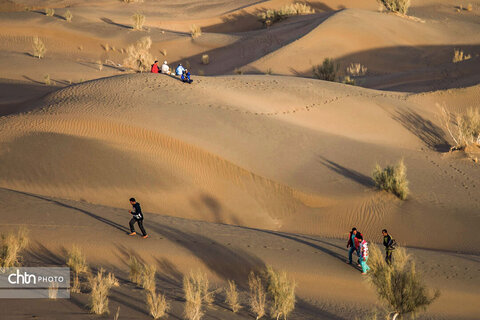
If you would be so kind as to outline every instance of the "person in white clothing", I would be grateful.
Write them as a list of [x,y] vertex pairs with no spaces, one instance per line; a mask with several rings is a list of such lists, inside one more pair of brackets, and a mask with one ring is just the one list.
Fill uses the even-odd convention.
[[170,74],[170,69],[167,63],[167,61],[164,61],[164,62],[161,68],[161,72],[165,74]]

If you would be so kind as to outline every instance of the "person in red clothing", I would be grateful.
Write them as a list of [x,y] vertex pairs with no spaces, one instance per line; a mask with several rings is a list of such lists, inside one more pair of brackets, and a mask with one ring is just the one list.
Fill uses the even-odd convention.
[[159,73],[159,69],[158,62],[157,59],[151,67],[151,73]]

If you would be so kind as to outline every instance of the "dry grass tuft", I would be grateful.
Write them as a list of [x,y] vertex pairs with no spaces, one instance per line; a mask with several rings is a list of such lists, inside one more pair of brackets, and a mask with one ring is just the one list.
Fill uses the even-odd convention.
[[78,293],[80,292],[80,284],[79,275],[88,271],[88,266],[85,255],[81,251],[79,247],[74,245],[71,250],[70,249],[67,253],[66,265],[70,267],[73,272],[74,277],[73,278],[73,284],[71,288],[71,292]]
[[56,11],[52,8],[46,8],[45,11],[45,15],[48,16],[54,16],[55,12]]
[[52,85],[52,81],[49,74],[45,74],[44,77],[44,84],[48,86]]
[[461,150],[472,144],[480,145],[480,108],[469,108],[465,113],[456,115],[449,112],[444,106],[440,108],[442,124],[453,140],[455,144],[452,149]]
[[321,80],[331,81],[335,81],[337,77],[337,73],[339,68],[339,65],[335,63],[334,59],[329,58],[325,58],[322,64],[323,65],[318,65],[313,67],[313,76]]
[[411,0],[376,0],[382,5],[383,5],[386,10],[394,13],[398,13],[404,15],[406,15],[411,4]]
[[71,22],[73,17],[73,15],[70,10],[67,10],[64,17],[67,22]]
[[350,85],[354,85],[356,84],[355,79],[351,78],[348,74],[347,76],[345,76],[342,82],[342,83]]
[[149,51],[152,45],[152,41],[150,37],[143,37],[138,41],[134,44],[129,46],[127,49],[127,57],[124,61],[125,66],[137,71],[141,72],[150,71],[150,65],[153,59]]
[[136,30],[142,30],[145,22],[145,16],[140,13],[136,13],[131,17],[133,21],[133,29]]
[[251,272],[248,279],[248,283],[250,291],[249,292],[249,302],[250,308],[256,317],[257,320],[261,318],[265,315],[266,295],[265,287],[263,285],[261,277],[253,272]]
[[359,63],[351,63],[346,69],[346,73],[351,76],[361,76],[365,75],[368,69],[366,67]]
[[470,2],[467,6],[466,10],[470,12],[474,9],[473,8],[471,3]]
[[191,31],[191,37],[195,39],[196,38],[202,35],[202,31],[200,27],[194,24],[192,24],[190,29]]
[[138,260],[135,256],[130,256],[129,261],[129,280],[136,284],[140,286],[142,283],[142,274],[143,266]]
[[167,50],[165,49],[161,49],[160,52],[165,58],[167,55]]
[[168,311],[170,307],[164,295],[155,291],[147,291],[146,294],[146,302],[149,309],[150,315],[155,319],[159,319],[163,317]]
[[38,58],[40,59],[44,57],[46,52],[46,47],[44,43],[39,37],[35,36],[33,39],[33,56]]
[[156,284],[155,280],[156,272],[156,267],[153,265],[146,265],[146,264],[142,266],[141,275],[141,286],[146,290],[151,292],[155,292],[156,290]]
[[293,4],[287,5],[278,10],[273,9],[269,9],[257,15],[259,19],[265,26],[269,26],[276,22],[278,22],[285,19],[289,16],[300,15],[311,14],[315,13],[315,10],[307,4],[299,3],[295,3]]
[[415,269],[415,264],[411,256],[409,256],[404,248],[396,248],[394,259],[391,265],[387,264],[380,249],[374,244],[370,246],[369,265],[371,269],[368,274],[370,280],[377,292],[378,297],[390,308],[394,314],[401,317],[408,314],[415,316],[418,311],[426,308],[435,300],[439,297],[440,293],[438,290],[432,295],[428,293],[428,289]]
[[89,282],[91,290],[89,301],[90,311],[96,314],[102,314],[109,313],[108,304],[108,296],[110,289],[118,283],[114,275],[110,273],[106,276],[104,269],[102,268],[98,271],[96,276],[89,276]]
[[407,197],[409,192],[408,185],[408,181],[406,177],[406,173],[407,169],[402,158],[395,166],[388,166],[382,169],[377,163],[373,173],[373,179],[377,187],[382,190],[392,193],[402,200],[405,200]]
[[225,302],[235,314],[237,312],[240,310],[241,306],[239,302],[239,293],[237,289],[237,287],[234,281],[229,279],[228,284],[228,288],[226,288],[226,298]]
[[20,253],[27,247],[29,242],[27,229],[22,227],[16,233],[8,233],[7,235],[1,234],[0,268],[8,268],[18,266],[20,266]]
[[120,307],[121,306],[117,307],[117,309],[116,313],[114,317],[114,320],[118,320],[119,319],[120,311]]
[[209,282],[207,277],[205,273],[199,271],[195,273],[192,272],[188,275],[184,276],[183,283],[183,287],[185,295],[186,303],[184,315],[189,320],[199,320],[203,316],[202,305],[203,302],[208,305],[212,304],[214,300],[214,292],[209,290]]
[[209,55],[207,54],[203,54],[201,60],[202,64],[207,65],[210,63]]
[[97,62],[96,60],[96,65],[99,71],[102,71],[103,69],[103,65],[102,61],[98,60]]
[[58,291],[58,287],[59,287],[57,283],[53,282],[49,285],[48,292],[49,299],[55,300],[57,299]]
[[454,49],[454,55],[451,62],[456,63],[471,59],[471,55],[469,54],[465,54],[462,50],[456,49]]
[[267,267],[268,287],[268,292],[272,298],[273,302],[271,306],[271,316],[276,318],[278,320],[282,316],[286,320],[288,315],[292,312],[295,306],[295,289],[296,285],[294,281],[289,280],[285,272],[277,272],[271,266]]

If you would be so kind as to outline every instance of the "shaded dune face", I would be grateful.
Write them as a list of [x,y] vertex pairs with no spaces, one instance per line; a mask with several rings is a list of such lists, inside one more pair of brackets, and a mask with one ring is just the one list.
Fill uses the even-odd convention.
[[[376,91],[313,80],[263,76],[197,78],[196,86],[186,86],[174,78],[149,74],[136,74],[102,79],[68,87],[46,96],[38,102],[41,108],[28,113],[1,118],[0,181],[1,187],[50,196],[124,208],[127,199],[134,195],[149,212],[220,223],[338,237],[354,225],[374,236],[382,227],[394,227],[411,245],[471,249],[468,229],[478,221],[471,214],[478,205],[475,179],[467,179],[473,169],[468,163],[440,155],[448,138],[436,119],[434,102],[442,98],[438,94],[414,96]],[[376,191],[370,173],[376,161],[384,165],[402,157],[406,158],[412,195],[405,203],[388,194]],[[432,242],[429,234],[410,231],[413,223],[419,228],[454,229],[467,235],[453,244],[439,236]],[[479,89],[472,87],[470,95],[461,91],[457,101],[464,101]],[[467,194],[455,187],[458,182],[469,188]],[[459,213],[468,223],[457,219]]]

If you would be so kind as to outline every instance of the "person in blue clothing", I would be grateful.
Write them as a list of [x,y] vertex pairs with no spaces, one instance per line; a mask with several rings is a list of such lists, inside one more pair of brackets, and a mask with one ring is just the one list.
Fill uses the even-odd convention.
[[183,74],[185,70],[185,68],[181,65],[183,64],[179,64],[176,69],[175,74],[178,76],[184,75]]
[[352,264],[352,256],[354,252],[357,252],[357,255],[360,256],[358,253],[358,248],[357,248],[355,239],[357,232],[357,230],[354,226],[351,231],[349,235],[347,246],[347,248],[350,248],[348,254],[348,263],[351,264]]
[[187,70],[189,69],[185,69],[181,77],[182,82],[184,82],[189,83],[189,84],[193,82],[192,78],[191,80],[191,75],[189,71]]

